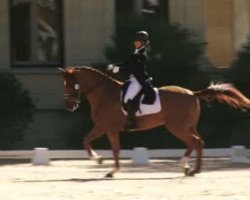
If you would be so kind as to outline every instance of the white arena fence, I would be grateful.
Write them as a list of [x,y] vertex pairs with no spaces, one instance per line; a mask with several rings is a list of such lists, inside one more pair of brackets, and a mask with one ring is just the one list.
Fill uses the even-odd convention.
[[[49,150],[46,148],[36,148],[33,150],[27,150],[17,151],[13,150],[9,151],[0,151],[0,160],[7,159],[31,159],[34,164],[48,164],[50,159],[87,159],[88,157],[87,152],[83,150]],[[138,162],[140,164],[147,163],[147,159],[154,158],[175,158],[182,157],[185,149],[157,149],[149,150],[143,147],[137,147],[132,150],[121,150],[120,157],[122,159],[132,159],[134,163]],[[204,157],[226,157],[230,158],[231,162],[236,163],[250,163],[250,149],[247,149],[243,146],[234,146],[231,148],[205,149],[203,153]],[[97,150],[95,151],[103,156],[103,157],[108,159],[113,158],[112,151],[110,150]],[[195,156],[194,152],[191,156]],[[145,160],[141,160],[142,157]]]
[[250,149],[247,149],[243,146],[233,146],[232,149],[231,158],[231,162],[236,163],[249,163],[250,165]]

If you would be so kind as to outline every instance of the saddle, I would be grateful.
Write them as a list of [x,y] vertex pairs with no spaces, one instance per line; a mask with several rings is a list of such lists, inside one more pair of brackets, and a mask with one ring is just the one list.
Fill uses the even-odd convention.
[[[154,104],[156,100],[156,93],[153,87],[149,84],[148,85],[148,86],[142,88],[136,95],[132,100],[132,108],[134,112],[139,111],[137,112],[142,113],[140,104],[144,104],[149,106]],[[130,81],[126,81],[123,85],[122,87],[121,96],[121,104],[124,111],[127,111],[126,104],[124,100],[125,97],[128,92],[130,92],[128,89],[131,82]]]

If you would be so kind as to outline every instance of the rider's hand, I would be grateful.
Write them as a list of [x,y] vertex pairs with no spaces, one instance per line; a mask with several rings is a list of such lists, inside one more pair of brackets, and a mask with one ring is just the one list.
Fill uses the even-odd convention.
[[118,73],[120,69],[118,66],[113,66],[113,73]]
[[115,69],[114,68],[113,64],[109,64],[107,68],[108,71]]

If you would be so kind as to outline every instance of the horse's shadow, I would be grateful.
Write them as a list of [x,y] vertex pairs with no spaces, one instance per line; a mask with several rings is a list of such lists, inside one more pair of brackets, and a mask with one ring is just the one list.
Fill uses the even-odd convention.
[[80,182],[78,183],[93,182],[110,181],[136,181],[153,180],[180,180],[188,177],[182,176],[177,176],[175,177],[162,177],[138,178],[105,178],[107,177],[99,178],[77,178],[61,179],[57,179],[39,180],[16,180],[11,182],[34,183],[38,183],[55,182]]

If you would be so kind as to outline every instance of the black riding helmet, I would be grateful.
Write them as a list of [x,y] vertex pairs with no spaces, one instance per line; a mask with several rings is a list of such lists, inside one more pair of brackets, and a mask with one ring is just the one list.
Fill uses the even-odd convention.
[[138,33],[137,31],[135,38],[135,42],[137,40],[142,42],[145,44],[143,45],[148,45],[149,43],[149,36],[147,32],[145,31],[139,31]]

